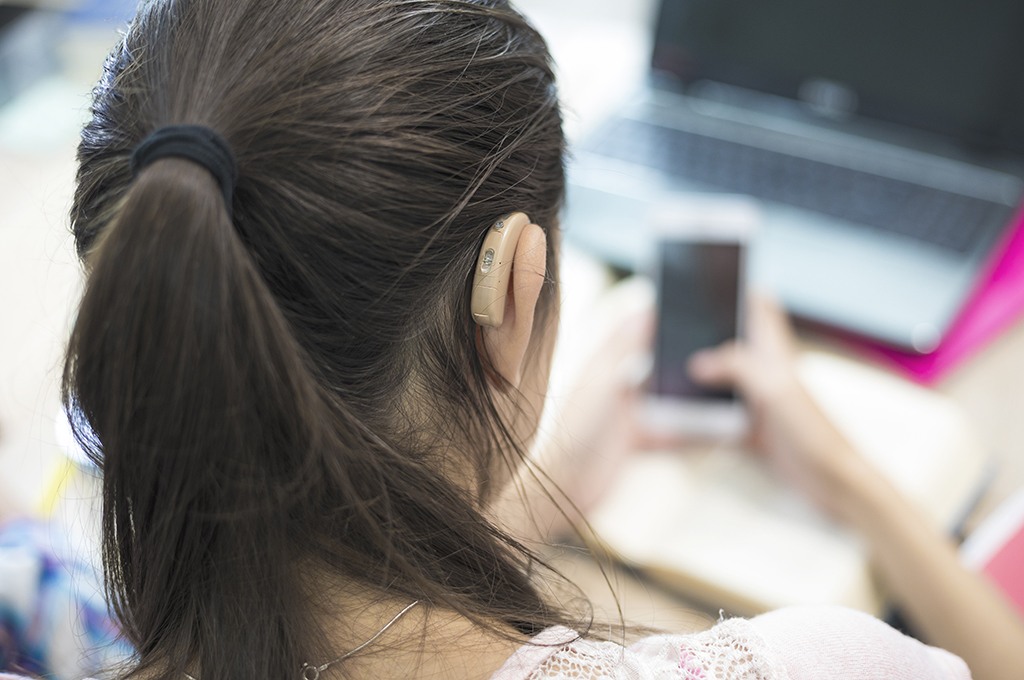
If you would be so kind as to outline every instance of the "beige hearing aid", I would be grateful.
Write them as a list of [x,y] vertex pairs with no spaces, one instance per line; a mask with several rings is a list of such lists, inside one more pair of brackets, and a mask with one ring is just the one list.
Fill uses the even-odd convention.
[[477,324],[490,327],[500,327],[503,321],[508,284],[512,269],[512,262],[522,229],[531,222],[525,213],[517,212],[498,219],[489,229],[483,243],[476,265],[471,302],[472,315]]

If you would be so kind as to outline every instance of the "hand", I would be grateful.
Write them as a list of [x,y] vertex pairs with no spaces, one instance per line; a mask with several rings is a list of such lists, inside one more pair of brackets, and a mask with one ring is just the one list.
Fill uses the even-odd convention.
[[584,517],[606,495],[626,460],[635,452],[649,448],[650,442],[637,414],[640,405],[642,369],[653,339],[654,310],[647,308],[629,314],[593,347],[593,351],[584,363],[585,367],[565,393],[554,396],[559,419],[556,437],[552,438],[545,469],[559,472],[559,486]]
[[747,321],[747,339],[741,342],[730,342],[716,348],[696,353],[690,361],[689,369],[693,380],[709,386],[728,386],[737,389],[746,401],[752,421],[751,437],[754,450],[763,455],[792,483],[814,502],[841,520],[854,521],[859,512],[857,496],[863,484],[873,484],[877,474],[857,453],[818,407],[799,381],[797,369],[797,347],[793,330],[784,312],[773,302],[763,297],[751,296]]
[[583,356],[570,360],[576,369],[563,374],[551,390],[550,420],[545,419],[529,461],[491,503],[489,513],[502,527],[519,538],[547,541],[572,531],[572,524],[582,530],[584,515],[605,495],[623,464],[633,452],[651,447],[651,439],[638,425],[637,411],[644,360],[650,350],[654,325],[653,296],[647,294],[646,288],[635,283],[624,283],[607,296],[594,317],[602,321],[590,328]]
[[735,386],[745,398],[751,413],[755,449],[764,454],[809,497],[859,533],[871,551],[880,580],[927,642],[963,656],[976,680],[1006,680],[1019,677],[1024,664],[1024,622],[989,585],[961,565],[955,548],[945,535],[848,444],[799,383],[796,367],[797,350],[792,330],[783,312],[768,300],[754,298],[750,308],[747,340],[701,352],[692,358],[690,367],[692,378],[706,384]]

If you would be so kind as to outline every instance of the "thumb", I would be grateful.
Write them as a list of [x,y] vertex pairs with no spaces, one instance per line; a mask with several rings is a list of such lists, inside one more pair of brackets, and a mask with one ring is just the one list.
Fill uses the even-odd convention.
[[697,352],[689,359],[687,367],[690,377],[699,384],[711,387],[740,387],[744,377],[741,349],[735,341],[730,341],[718,347]]

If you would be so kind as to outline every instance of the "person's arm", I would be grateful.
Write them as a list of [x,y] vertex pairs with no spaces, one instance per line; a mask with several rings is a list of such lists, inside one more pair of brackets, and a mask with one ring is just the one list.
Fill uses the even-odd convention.
[[976,680],[991,680],[1024,677],[1024,625],[1005,600],[986,581],[962,567],[952,542],[931,523],[884,479],[867,478],[851,481],[851,509],[856,508],[848,520],[871,545],[877,569],[894,598],[905,610],[909,618],[929,642],[958,654],[967,662]]
[[775,463],[805,494],[841,521],[853,527],[869,544],[878,573],[889,592],[928,642],[963,657],[976,680],[1017,680],[1024,672],[1024,622],[988,584],[962,566],[952,542],[848,444],[798,381],[795,365],[796,352],[791,330],[784,314],[769,302],[754,299],[751,309],[748,340],[745,344],[730,344],[695,356],[690,367],[694,378],[709,384],[731,384],[742,392],[753,414],[755,447]]

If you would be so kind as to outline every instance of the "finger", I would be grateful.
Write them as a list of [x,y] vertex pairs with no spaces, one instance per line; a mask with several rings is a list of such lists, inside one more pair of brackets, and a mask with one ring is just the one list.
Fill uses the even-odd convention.
[[607,356],[620,357],[639,352],[649,351],[652,344],[656,322],[656,314],[653,291],[649,290],[649,284],[636,277],[632,277],[612,288],[597,305],[596,312],[603,321],[604,336],[603,345]]
[[589,365],[601,367],[602,371],[608,368],[615,368],[620,376],[628,382],[649,362],[648,358],[653,342],[655,324],[655,312],[649,305],[638,309],[631,309],[622,314],[622,310],[612,315],[613,320],[602,327],[587,360]]
[[649,428],[636,428],[633,433],[632,448],[637,451],[652,451],[681,450],[693,445],[695,441],[693,437],[689,437],[684,434],[672,432],[661,432],[653,431]]
[[745,376],[742,349],[733,340],[716,348],[697,352],[689,360],[687,366],[689,376],[695,381],[702,385],[716,387],[740,387],[744,381]]
[[612,344],[617,354],[622,356],[649,351],[653,343],[655,324],[655,313],[650,308],[633,313],[624,319],[613,334]]
[[765,293],[759,291],[751,294],[748,312],[748,320],[752,338],[776,344],[789,345],[794,342],[795,334],[792,324],[787,313],[777,300]]
[[783,309],[782,305],[772,293],[764,289],[756,288],[750,288],[747,297],[751,305],[767,308]]

